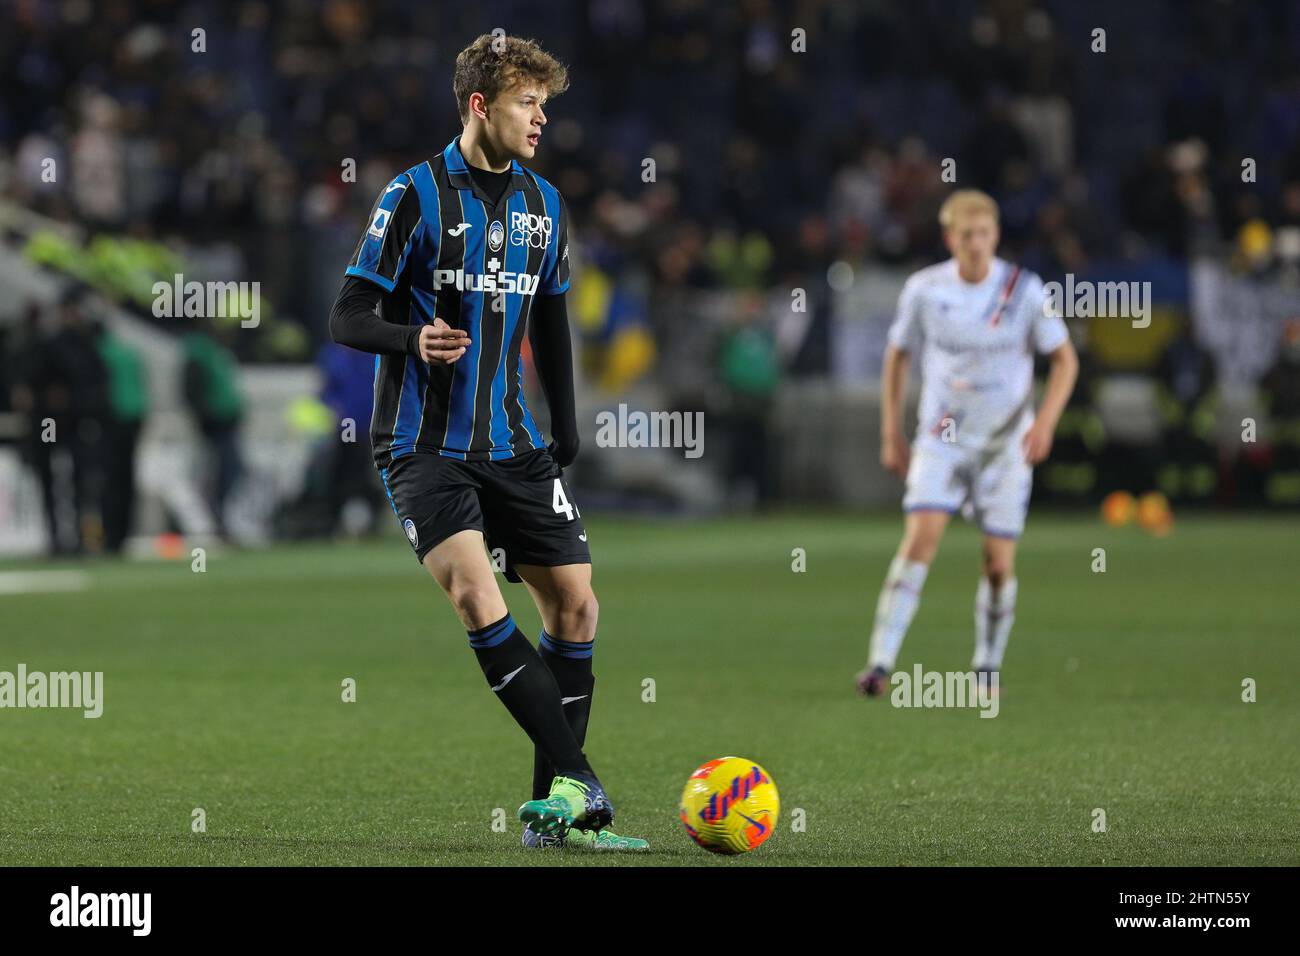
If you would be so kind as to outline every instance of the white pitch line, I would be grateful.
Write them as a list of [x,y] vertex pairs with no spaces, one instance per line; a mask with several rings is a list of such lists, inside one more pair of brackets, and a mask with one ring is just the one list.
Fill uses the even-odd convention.
[[87,589],[89,577],[85,572],[72,570],[58,570],[56,571],[24,571],[0,572],[0,595],[79,591]]

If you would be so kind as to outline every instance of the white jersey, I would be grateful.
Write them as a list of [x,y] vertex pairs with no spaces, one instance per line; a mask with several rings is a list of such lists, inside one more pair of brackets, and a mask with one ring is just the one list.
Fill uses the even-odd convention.
[[988,450],[1018,439],[1032,420],[1033,352],[1049,353],[1068,341],[1068,330],[1059,316],[1045,314],[1043,282],[1036,274],[995,257],[984,280],[972,285],[961,278],[954,258],[915,272],[905,283],[888,337],[889,343],[915,356],[920,355],[921,392],[916,439],[918,444],[944,442],[975,450]]

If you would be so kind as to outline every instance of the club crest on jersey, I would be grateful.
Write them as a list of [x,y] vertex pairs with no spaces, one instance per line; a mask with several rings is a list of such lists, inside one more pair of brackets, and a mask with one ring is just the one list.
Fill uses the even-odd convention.
[[373,237],[382,239],[391,217],[391,211],[380,208],[376,210],[374,217],[369,227],[368,232]]
[[488,239],[490,249],[494,252],[499,251],[502,245],[504,237],[504,227],[500,221],[493,221],[490,227]]
[[510,214],[511,227],[510,240],[512,245],[543,249],[548,247],[553,228],[552,217],[517,211]]
[[403,524],[404,530],[407,537],[413,547],[418,547],[418,534],[415,524],[411,518],[406,518]]

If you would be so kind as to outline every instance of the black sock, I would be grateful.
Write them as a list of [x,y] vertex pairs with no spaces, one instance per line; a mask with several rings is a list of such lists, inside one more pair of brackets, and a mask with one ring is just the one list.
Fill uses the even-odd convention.
[[503,619],[482,629],[468,632],[471,645],[489,684],[517,722],[551,763],[565,773],[593,773],[566,718],[557,681],[508,613]]
[[[567,642],[553,637],[543,630],[540,638],[539,655],[554,676],[560,692],[564,714],[580,747],[584,744],[594,688],[594,678],[592,670],[592,658],[594,643]],[[533,781],[533,799],[539,799],[546,796],[556,772],[555,768],[541,748],[536,748]]]

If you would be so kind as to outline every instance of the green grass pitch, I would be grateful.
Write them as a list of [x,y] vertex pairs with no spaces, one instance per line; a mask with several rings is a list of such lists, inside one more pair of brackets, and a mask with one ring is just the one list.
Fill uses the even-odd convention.
[[[1021,551],[1019,604],[997,719],[980,719],[976,710],[899,709],[852,694],[852,675],[862,664],[878,587],[902,526],[898,516],[790,515],[760,519],[667,523],[599,519],[589,522],[601,609],[595,702],[587,750],[617,805],[617,831],[649,838],[654,852],[639,858],[522,851],[514,811],[529,794],[531,747],[487,689],[455,617],[401,538],[210,555],[205,574],[182,562],[87,564],[83,591],[0,595],[0,670],[103,670],[105,711],[97,721],[70,710],[0,710],[0,864],[802,865],[807,864],[1300,864],[1300,691],[1299,521],[1294,518],[1183,517],[1165,540],[1085,518],[1033,514]],[[722,861],[693,846],[679,826],[675,807],[688,773],[704,760],[733,752],[762,762],[780,787],[782,814],[777,834],[754,854]],[[964,671],[970,662],[978,535],[956,522],[933,569],[899,667]],[[537,634],[538,617],[522,587],[506,586],[507,602],[526,633]],[[5,562],[0,573],[68,566]],[[357,702],[341,702],[343,679],[356,679]],[[1258,701],[1242,702],[1242,679],[1256,680]],[[806,549],[806,572],[792,572],[792,549]],[[1106,573],[1093,573],[1093,548],[1106,549]],[[206,833],[191,832],[194,809],[206,812]],[[1106,832],[1093,832],[1094,809],[1105,810]]]

